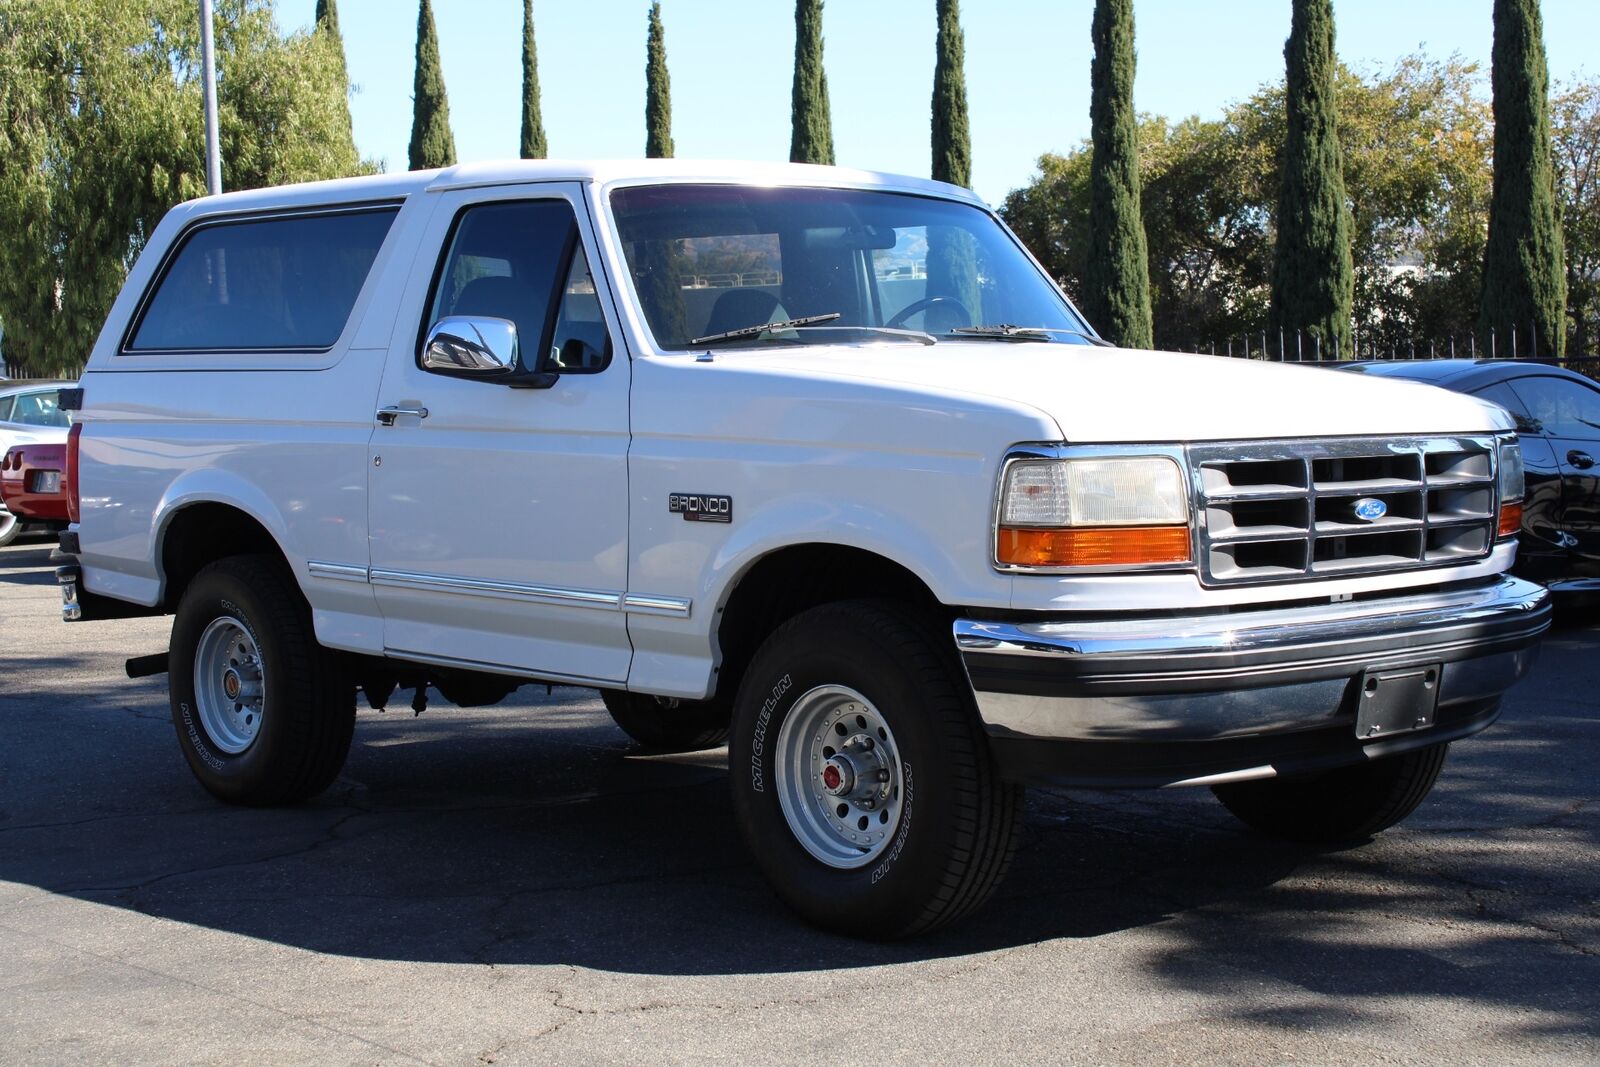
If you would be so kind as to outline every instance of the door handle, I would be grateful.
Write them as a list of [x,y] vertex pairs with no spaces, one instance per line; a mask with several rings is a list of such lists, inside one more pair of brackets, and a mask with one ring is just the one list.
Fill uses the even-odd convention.
[[1594,466],[1595,461],[1591,455],[1581,450],[1574,449],[1569,451],[1566,458],[1571,465],[1579,469],[1588,469]]
[[396,418],[402,416],[415,416],[421,419],[427,418],[429,413],[428,408],[421,406],[405,406],[397,405],[384,407],[377,410],[376,417],[379,423],[384,426],[394,426]]

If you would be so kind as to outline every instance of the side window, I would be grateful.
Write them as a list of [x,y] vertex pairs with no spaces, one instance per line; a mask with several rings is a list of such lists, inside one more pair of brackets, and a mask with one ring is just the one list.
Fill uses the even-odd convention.
[[13,396],[0,397],[0,422],[6,422],[11,420],[14,400]]
[[15,405],[9,420],[17,424],[38,427],[64,428],[70,425],[69,413],[59,408],[59,392],[55,390],[19,394],[15,399]]
[[1515,393],[1524,403],[1530,416],[1542,425],[1543,431],[1553,436],[1583,439],[1600,439],[1600,392],[1578,383],[1551,376],[1536,376],[1516,380],[1513,386]]
[[1473,395],[1499,405],[1507,410],[1513,416],[1518,433],[1541,434],[1545,431],[1541,423],[1529,415],[1522,401],[1507,383],[1498,383],[1476,391]]
[[398,209],[387,208],[271,217],[200,226],[189,233],[165,266],[124,349],[134,353],[237,351],[324,351],[338,340]]
[[610,346],[592,278],[580,243],[573,209],[566,200],[498,201],[466,208],[457,218],[454,234],[438,272],[423,334],[443,318],[454,316],[501,318],[516,326],[520,362],[526,370],[550,369],[565,372],[600,371],[609,360]]

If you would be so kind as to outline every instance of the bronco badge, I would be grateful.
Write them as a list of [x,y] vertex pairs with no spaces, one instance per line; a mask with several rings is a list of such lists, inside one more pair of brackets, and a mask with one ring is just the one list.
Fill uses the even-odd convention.
[[669,498],[669,512],[682,514],[686,521],[732,523],[732,496],[720,495],[677,493],[670,493]]

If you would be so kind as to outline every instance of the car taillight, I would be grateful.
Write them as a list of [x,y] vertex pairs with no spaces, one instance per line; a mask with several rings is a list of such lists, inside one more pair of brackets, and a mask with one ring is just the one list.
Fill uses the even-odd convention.
[[69,522],[78,523],[80,515],[79,482],[79,449],[83,424],[75,422],[70,428],[68,437],[64,478],[67,500],[67,512]]

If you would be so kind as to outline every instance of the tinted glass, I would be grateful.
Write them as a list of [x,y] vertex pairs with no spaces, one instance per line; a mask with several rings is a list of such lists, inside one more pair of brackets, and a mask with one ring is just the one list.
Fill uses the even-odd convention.
[[522,363],[532,370],[541,346],[576,237],[575,213],[566,200],[495,202],[468,208],[460,216],[451,246],[438,277],[428,319],[428,327],[449,316],[493,317],[511,321],[516,327]]
[[551,358],[556,368],[566,372],[591,372],[603,369],[609,360],[610,350],[609,340],[596,290],[586,256],[580,244],[575,247],[558,309],[556,325],[551,345]]
[[10,419],[14,402],[14,396],[0,396],[0,422],[9,421]]
[[[951,337],[959,327],[1004,324],[1084,332],[1085,328],[1058,291],[987,212],[968,204],[905,194],[856,190],[667,185],[622,189],[612,194],[612,205],[631,278],[657,344],[664,348],[687,348],[693,339],[785,319],[837,313],[824,332],[795,334],[799,340],[838,342],[837,328],[895,326]],[[1051,339],[1071,343],[1085,342],[1064,332]]]
[[1570,380],[1551,376],[1517,378],[1511,386],[1523,403],[1530,417],[1541,425],[1544,432],[1553,436],[1583,439],[1600,439],[1600,391]]
[[325,350],[340,337],[397,209],[269,219],[207,226],[192,232],[164,272],[129,345],[131,351]]
[[1514,418],[1517,430],[1522,433],[1538,434],[1543,432],[1543,426],[1527,413],[1526,406],[1507,383],[1498,383],[1476,391],[1473,395],[1499,405],[1507,410]]
[[59,407],[59,391],[50,391],[27,393],[16,396],[9,420],[16,424],[38,427],[51,427],[64,428],[70,425],[69,413]]

